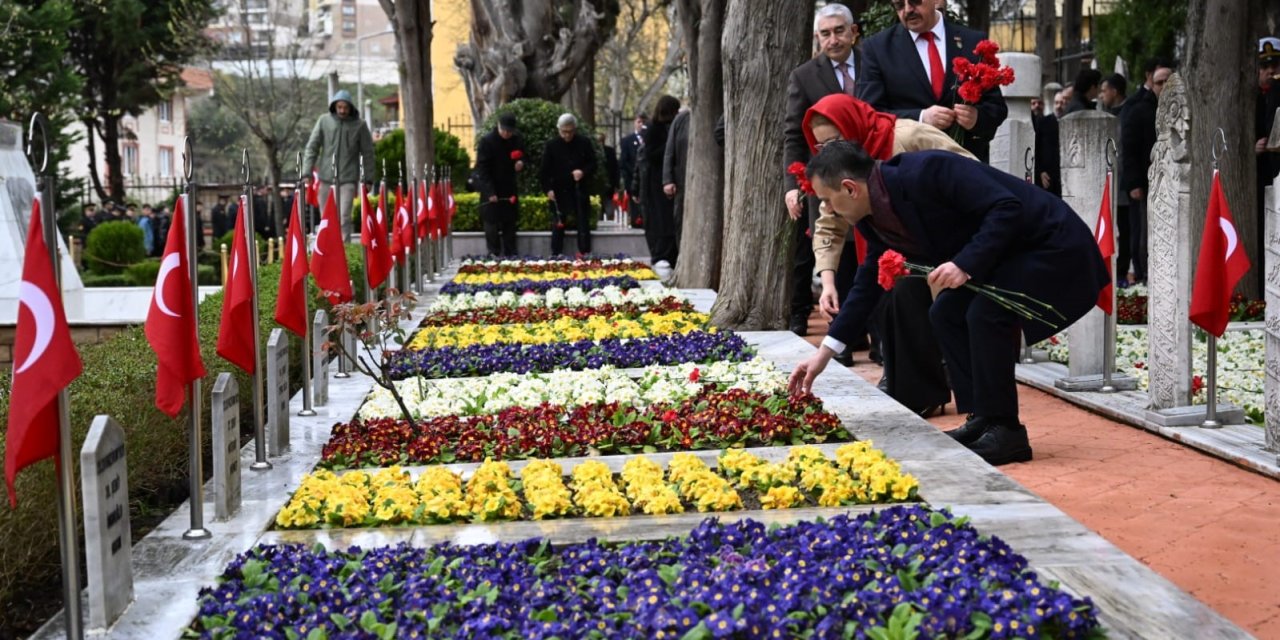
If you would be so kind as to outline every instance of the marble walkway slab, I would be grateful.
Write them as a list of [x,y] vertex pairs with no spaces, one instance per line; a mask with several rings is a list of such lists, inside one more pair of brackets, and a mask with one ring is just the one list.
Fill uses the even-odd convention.
[[[1058,580],[1067,591],[1092,597],[1099,607],[1101,620],[1111,638],[1249,638],[1248,634],[1050,504],[1042,500],[843,367],[832,367],[819,377],[819,396],[858,438],[871,440],[922,482],[922,495],[933,505],[970,518],[981,532],[1003,538],[1045,578]],[[271,521],[316,462],[335,422],[349,420],[370,388],[370,382],[356,375],[346,380],[331,380],[331,401],[313,418],[296,417],[302,398],[296,394],[289,408],[295,413],[289,454],[272,460],[276,467],[266,472],[246,472],[242,512],[228,522],[212,522],[211,498],[205,520],[214,537],[193,543],[181,539],[189,516],[185,504],[133,549],[137,600],[110,631],[110,637],[148,639],[177,637],[196,614],[198,589],[212,584],[233,556],[260,542],[322,542],[335,548],[403,540],[422,545],[445,540],[471,544],[541,535],[562,543],[594,537],[616,540],[676,535],[694,528],[704,514],[461,525],[366,530],[271,531]],[[811,354],[814,347],[789,332],[749,332],[742,336],[786,372]],[[718,513],[725,520],[746,518],[780,522],[866,510],[873,507]],[[414,326],[447,275],[425,288],[417,314],[407,325]],[[33,637],[62,638],[60,613]],[[253,448],[247,445],[240,451],[244,465],[252,461]],[[784,455],[787,447],[758,449],[769,456]]]
[[1139,390],[1114,393],[1086,392],[1070,392],[1056,388],[1054,381],[1067,375],[1067,367],[1059,363],[1045,362],[1034,364],[1019,364],[1015,370],[1018,381],[1115,420],[1144,429],[1167,439],[1179,442],[1208,454],[1272,478],[1280,479],[1280,454],[1265,450],[1265,429],[1252,425],[1227,425],[1219,429],[1205,429],[1198,427],[1163,427],[1145,418],[1149,400],[1147,393]]

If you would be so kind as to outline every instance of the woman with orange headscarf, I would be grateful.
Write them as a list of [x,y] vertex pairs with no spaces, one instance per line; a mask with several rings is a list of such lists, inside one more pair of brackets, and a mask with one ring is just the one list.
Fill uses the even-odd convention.
[[[884,300],[884,312],[879,322],[880,351],[886,369],[881,389],[909,408],[927,416],[940,411],[951,398],[940,351],[933,337],[927,314],[931,297],[923,279],[903,279]],[[874,110],[869,104],[844,94],[831,94],[819,100],[805,114],[802,127],[812,153],[816,153],[823,145],[836,140],[857,141],[875,160],[884,160],[903,152],[923,150],[945,150],[977,160],[973,155],[936,127]],[[853,231],[857,256],[842,256],[842,248],[850,229],[843,219],[820,206],[813,239],[816,269],[823,283],[819,306],[823,313],[833,317],[838,311],[840,302],[851,287],[856,267],[865,260],[866,247],[861,237]]]

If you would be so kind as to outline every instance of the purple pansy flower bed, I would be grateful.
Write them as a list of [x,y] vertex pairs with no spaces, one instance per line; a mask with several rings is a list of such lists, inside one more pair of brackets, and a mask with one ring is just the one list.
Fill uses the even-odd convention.
[[199,637],[326,638],[817,638],[941,637],[950,638],[1104,638],[1091,600],[1078,599],[1039,579],[1024,559],[997,538],[983,539],[969,524],[923,506],[901,506],[861,515],[770,529],[751,519],[725,525],[709,518],[684,538],[605,545],[596,541],[554,547],[541,540],[470,546],[443,544],[424,549],[406,545],[332,552],[295,545],[255,547],[231,562],[215,587],[201,589],[198,617],[186,634]]
[[497,256],[489,254],[472,254],[461,257],[461,262],[513,261],[528,262],[559,261],[581,261],[634,259],[631,255],[623,253],[609,254],[592,254],[570,255],[562,254],[549,256],[545,255]]
[[526,292],[543,293],[551,289],[565,289],[576,287],[586,290],[601,289],[610,286],[615,286],[625,290],[640,287],[638,281],[629,276],[613,276],[604,278],[588,279],[577,279],[565,278],[553,280],[520,280],[503,283],[465,284],[450,282],[441,287],[440,293],[445,295],[470,294],[485,292],[496,294],[509,291],[518,294]]
[[442,378],[480,376],[503,372],[525,373],[569,369],[578,370],[595,369],[610,365],[621,368],[631,368],[692,362],[739,361],[748,359],[754,352],[739,335],[729,332],[714,332],[694,331],[687,334],[672,334],[647,338],[591,340],[541,344],[501,344],[398,351],[391,356],[390,369],[393,379],[403,379],[415,376]]

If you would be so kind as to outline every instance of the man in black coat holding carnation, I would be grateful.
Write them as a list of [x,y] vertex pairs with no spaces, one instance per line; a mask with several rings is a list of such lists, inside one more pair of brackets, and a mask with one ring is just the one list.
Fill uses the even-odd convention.
[[[1014,368],[1022,334],[1033,344],[1065,328],[1092,308],[1110,277],[1090,230],[1062,200],[1013,176],[952,153],[935,151],[903,153],[883,163],[874,162],[856,142],[833,142],[809,162],[807,174],[818,197],[860,231],[868,242],[867,258],[817,354],[797,366],[790,379],[792,391],[806,390],[846,342],[862,334],[881,293],[878,260],[889,248],[902,254],[910,264],[936,266],[926,280],[937,295],[928,312],[933,331],[944,353],[959,411],[971,414],[964,425],[947,433],[993,465],[1031,460],[1032,454],[1025,427],[1019,422]],[[1039,319],[1027,319],[967,285],[1000,288],[1005,296],[1038,310]]]
[[505,113],[499,116],[498,123],[494,130],[482,137],[477,147],[477,157],[474,176],[480,196],[480,208],[488,254],[500,256],[519,256],[517,248],[517,176],[524,168],[524,144],[517,130],[517,120],[513,114]]

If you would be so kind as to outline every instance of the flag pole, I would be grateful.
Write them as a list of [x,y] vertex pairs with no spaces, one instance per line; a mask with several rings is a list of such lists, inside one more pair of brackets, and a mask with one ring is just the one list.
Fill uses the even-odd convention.
[[256,243],[255,220],[248,151],[246,147],[242,152],[242,171],[244,179],[244,205],[241,211],[249,257],[251,288],[251,301],[253,332],[253,348],[254,368],[251,381],[255,436],[255,460],[249,468],[256,471],[272,470],[273,466],[267,459],[263,410],[263,387],[262,364],[259,351],[260,339],[258,292],[258,251]]
[[[332,164],[335,176],[335,181],[330,189],[337,189],[332,196],[337,206],[337,211],[340,218],[342,218],[340,196],[340,190],[338,180],[337,150],[332,155]],[[338,359],[338,370],[334,375],[335,378],[345,379],[350,377],[347,366],[347,358],[340,353]],[[350,213],[347,213],[345,222],[340,220],[340,229],[343,229],[342,225],[350,225]],[[345,252],[346,244],[348,239],[344,232],[344,239],[343,243]]]
[[[1104,359],[1102,385],[1099,391],[1103,393],[1114,393],[1118,390],[1113,381],[1116,355],[1116,340],[1118,308],[1116,304],[1117,298],[1116,287],[1114,286],[1116,271],[1116,253],[1114,250],[1108,260],[1109,271],[1113,274],[1110,292],[1111,313],[1104,314]],[[1113,248],[1117,243],[1115,226],[1116,216],[1116,185],[1112,179],[1113,167],[1117,152],[1115,140],[1109,137],[1104,148],[1104,155],[1107,168],[1106,181],[1108,191],[1110,223],[1106,232],[1111,236]]]
[[[181,536],[187,540],[208,539],[212,534],[204,526],[202,431],[202,382],[198,377],[187,386],[187,416],[189,435],[189,486],[190,500],[189,529]],[[178,196],[184,198],[185,247],[188,258],[188,274],[191,284],[193,321],[198,327],[198,308],[199,298],[196,255],[195,222],[193,166],[193,147],[189,137],[184,137],[183,164],[183,173],[186,184],[185,194]]]
[[[297,415],[303,417],[315,416],[316,412],[313,407],[312,388],[312,370],[310,343],[310,322],[305,321],[308,317],[308,293],[307,282],[308,274],[303,273],[303,293],[301,301],[304,321],[301,343],[302,389],[302,399],[303,407]],[[298,180],[295,192],[295,206],[300,213],[299,217],[300,233],[303,239],[302,251],[307,254],[309,245],[307,227],[307,223],[310,216],[306,209],[306,192],[302,162],[302,154],[299,150],[297,154],[298,170]]]
[[[370,222],[365,215],[376,215],[372,210],[366,211],[369,207],[368,200],[368,193],[365,187],[366,179],[363,154],[359,158],[359,184],[358,191],[360,198],[361,241],[364,266],[365,290],[365,304],[373,304],[377,297],[372,281],[370,247],[362,240],[367,229],[372,241],[377,240]],[[369,328],[371,332],[377,333],[376,319],[370,317]],[[351,354],[353,359],[355,354]]]
[[[1024,149],[1024,168],[1025,166],[1024,180],[1029,184],[1034,184],[1034,175],[1033,152],[1033,148],[1029,146]],[[1033,345],[1026,343],[1025,335],[1022,336],[1023,345],[1021,361],[1022,364],[1037,364],[1034,355]],[[624,214],[624,217],[629,221],[629,215]]]
[[[415,294],[418,290],[418,286],[411,276],[412,252],[410,246],[402,246],[403,259],[401,265],[401,272],[404,286],[406,291],[412,290]],[[401,166],[403,170],[400,176],[399,188],[402,194],[407,190],[409,194],[409,202],[414,201],[412,189],[405,189],[408,178],[408,167],[407,162]],[[408,223],[416,238],[416,228],[414,224],[414,207],[410,206],[407,210],[409,210]],[[406,203],[397,201],[397,210]]]
[[[1223,426],[1217,415],[1217,381],[1216,377],[1217,355],[1217,337],[1207,331],[1208,335],[1207,346],[1208,353],[1207,364],[1207,382],[1206,386],[1207,398],[1205,419],[1200,427],[1210,429],[1217,429]],[[1219,168],[1219,160],[1218,145],[1216,140],[1211,148],[1213,173],[1217,175]],[[1223,128],[1219,127],[1217,133],[1221,141],[1223,155],[1228,150],[1228,146]]]
[[[421,243],[422,249],[426,254],[423,260],[425,268],[425,276],[428,283],[435,283],[435,253],[429,224],[425,236]],[[431,208],[428,203],[432,198],[431,190],[433,185],[433,172],[430,163],[424,163],[423,167],[422,188],[425,193],[426,201],[423,202],[423,206],[428,208],[427,212],[429,217]]]
[[[57,478],[57,506],[64,614],[67,637],[73,640],[81,640],[84,636],[84,623],[80,593],[81,582],[79,561],[80,553],[76,522],[77,514],[75,499],[74,459],[72,451],[68,392],[64,389],[58,393],[57,400],[59,428],[59,449],[55,462]],[[40,200],[44,240],[52,266],[55,282],[61,293],[61,264],[58,253],[54,179],[48,172],[50,150],[45,116],[37,111],[32,117],[28,130],[27,155],[34,162],[34,142],[36,129],[40,130],[42,158],[36,171],[37,196]]]
[[[410,183],[410,201],[415,204],[410,208],[411,212],[410,218],[413,231],[412,240],[414,244],[413,261],[410,270],[416,291],[420,291],[423,283],[422,276],[422,244],[419,233],[417,218],[420,204],[418,192],[419,184],[416,167],[414,167]],[[406,173],[409,168],[406,159]]]
[[453,237],[452,232],[451,203],[453,190],[452,181],[452,168],[448,166],[445,169],[445,216],[442,234],[445,246],[445,259],[442,263],[441,271],[443,272],[444,266],[453,260],[454,254]]

